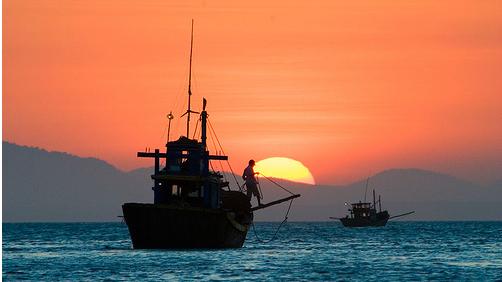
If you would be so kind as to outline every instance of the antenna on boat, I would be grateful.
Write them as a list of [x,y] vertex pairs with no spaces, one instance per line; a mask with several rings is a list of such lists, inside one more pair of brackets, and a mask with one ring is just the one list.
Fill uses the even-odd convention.
[[366,198],[368,186],[368,183],[370,178],[368,176],[365,189],[364,200],[364,202],[366,202]]
[[172,111],[169,111],[171,112],[167,115],[168,121],[169,119],[168,124],[167,140],[166,146],[167,144],[170,140],[170,132],[171,122],[173,118],[174,120],[174,114],[173,116]]
[[191,94],[192,96],[191,87],[191,77],[192,61],[193,41],[193,29],[194,21],[192,18],[191,31],[191,40],[190,51],[189,70],[189,75],[188,94],[188,108],[186,112],[180,117],[182,117],[187,114],[187,133],[186,135],[188,139],[189,137],[190,113],[197,113],[198,115],[198,112],[192,111],[191,108]]

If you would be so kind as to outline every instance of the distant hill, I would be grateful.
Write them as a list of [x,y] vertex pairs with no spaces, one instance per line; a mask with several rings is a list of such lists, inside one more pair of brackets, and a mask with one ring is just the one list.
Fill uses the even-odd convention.
[[118,170],[104,161],[93,158],[82,158],[61,152],[50,152],[40,149],[15,145],[7,142],[3,142],[3,181],[2,185],[3,201],[3,221],[116,221],[121,214],[121,203],[128,201],[149,201],[151,197],[148,187],[148,179],[142,179],[136,172],[126,173]]
[[[153,197],[150,176],[152,168],[142,168],[127,172],[120,171],[104,161],[93,158],[83,158],[65,153],[46,151],[42,149],[20,146],[3,141],[3,222],[36,221],[116,221],[121,213],[121,204],[125,202],[151,202]],[[388,209],[391,215],[415,209],[417,214],[404,218],[408,220],[502,220],[502,185],[493,184],[489,187],[485,187],[447,175],[419,169],[392,169],[371,176],[366,200],[372,200],[372,189],[376,189],[377,193],[382,195],[383,208]],[[366,179],[344,186],[315,186],[281,180],[275,180],[293,192],[303,194],[300,198],[295,200],[288,220],[297,221],[325,221],[330,216],[342,216],[346,214],[344,203],[362,200],[364,196]],[[287,203],[254,213],[256,220],[282,220],[287,207]],[[267,202],[287,195],[288,194],[265,179],[261,179],[263,193]],[[231,175],[226,175],[232,185],[235,181]]]

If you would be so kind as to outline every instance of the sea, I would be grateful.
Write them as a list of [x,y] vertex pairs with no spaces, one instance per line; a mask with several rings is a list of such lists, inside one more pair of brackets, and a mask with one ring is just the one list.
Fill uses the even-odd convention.
[[196,280],[211,281],[231,280],[254,281],[457,281],[502,281],[502,222],[389,222],[386,227],[345,228],[338,222],[289,222],[283,225],[274,238],[279,223],[258,222],[249,232],[243,248],[220,250],[133,250],[125,223],[3,223],[2,266],[3,281],[31,280],[36,281],[188,281]]

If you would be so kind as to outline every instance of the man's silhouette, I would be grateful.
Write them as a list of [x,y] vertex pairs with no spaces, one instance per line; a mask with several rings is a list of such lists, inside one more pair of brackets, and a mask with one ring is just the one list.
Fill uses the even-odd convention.
[[252,197],[252,195],[256,196],[258,203],[258,205],[261,205],[260,199],[260,195],[258,190],[257,183],[258,183],[255,177],[256,174],[259,174],[254,172],[255,161],[254,160],[250,160],[248,165],[244,171],[242,177],[246,182],[245,182],[247,189],[247,195],[250,201]]

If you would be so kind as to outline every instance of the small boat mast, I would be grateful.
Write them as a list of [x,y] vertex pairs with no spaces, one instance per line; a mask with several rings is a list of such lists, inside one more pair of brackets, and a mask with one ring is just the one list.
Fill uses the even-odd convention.
[[182,117],[187,114],[187,130],[186,137],[189,138],[190,128],[190,113],[199,114],[199,112],[193,111],[191,109],[191,94],[192,96],[191,87],[191,75],[192,63],[193,43],[193,33],[194,21],[192,18],[191,29],[191,41],[190,48],[189,67],[189,71],[188,92],[188,108],[186,112],[180,117]]

